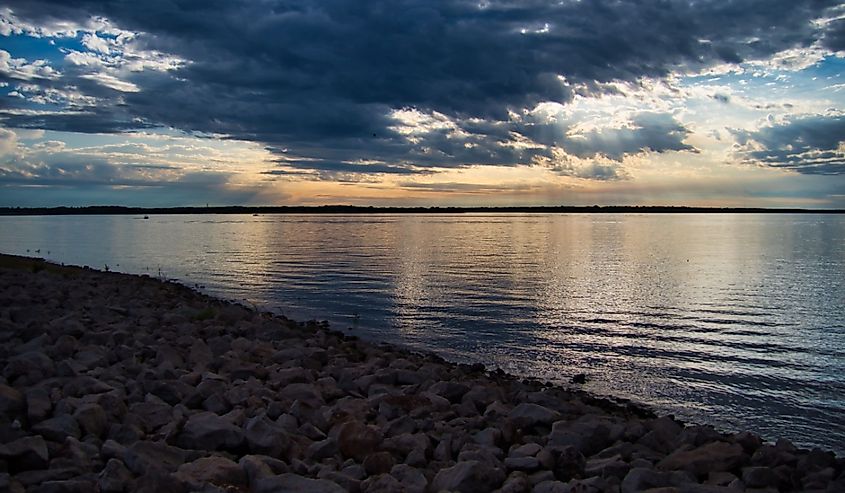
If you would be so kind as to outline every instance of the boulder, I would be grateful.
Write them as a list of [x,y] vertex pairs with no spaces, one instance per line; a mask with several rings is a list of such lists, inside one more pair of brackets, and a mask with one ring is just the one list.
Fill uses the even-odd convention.
[[503,470],[475,460],[458,462],[455,466],[439,470],[432,482],[432,490],[437,491],[445,490],[459,492],[491,491],[499,487],[506,477]]
[[539,425],[543,425],[548,426],[560,419],[561,416],[559,412],[537,404],[527,403],[522,403],[513,408],[509,414],[509,418],[514,425],[520,428],[530,428]]
[[177,444],[188,449],[217,450],[232,450],[241,447],[245,440],[244,433],[241,429],[222,417],[210,412],[200,412],[189,417],[177,439]]
[[366,456],[373,452],[381,445],[383,438],[380,430],[373,426],[369,426],[357,421],[347,421],[341,425],[338,430],[337,437],[338,446],[341,453],[344,457],[351,458],[358,462],[362,462]]
[[248,420],[244,428],[244,435],[249,449],[252,453],[268,455],[274,457],[278,457],[285,453],[290,447],[290,438],[287,432],[279,425],[269,419],[266,414],[262,413]]
[[713,442],[693,449],[683,447],[677,450],[659,462],[657,468],[663,470],[682,470],[687,471],[699,477],[706,476],[708,472],[729,471],[741,465],[745,456],[742,446],[735,443],[731,444],[726,442]]
[[4,384],[0,383],[0,418],[4,417],[10,421],[19,417],[22,416],[26,408],[26,403],[24,394],[14,388]]
[[105,411],[100,405],[91,403],[92,404],[84,404],[78,407],[72,416],[76,421],[81,429],[83,435],[92,435],[100,438],[107,430],[109,425],[107,415]]
[[103,470],[98,474],[97,479],[99,489],[101,493],[121,493],[127,490],[128,485],[133,476],[120,459],[111,458],[106,464]]
[[428,388],[428,392],[439,396],[449,400],[452,403],[460,403],[463,397],[470,389],[467,385],[450,381],[440,381]]
[[345,493],[346,490],[334,482],[324,479],[310,479],[303,476],[291,473],[282,474],[282,475],[266,477],[258,479],[252,487],[252,493],[304,492],[313,493]]
[[381,452],[375,452],[368,455],[364,460],[362,464],[367,474],[373,476],[390,472],[396,462],[393,456],[388,452],[383,451]]
[[686,473],[678,471],[672,472],[668,472],[658,471],[646,468],[633,468],[625,477],[622,482],[620,489],[621,493],[635,493],[654,488],[676,487],[681,486],[688,486],[696,481]]
[[175,472],[185,461],[187,456],[186,451],[179,448],[168,445],[163,442],[139,441],[126,449],[123,460],[130,471],[137,475],[144,475],[153,473],[157,471]]
[[201,489],[206,483],[221,487],[230,487],[245,486],[247,482],[247,477],[243,468],[238,464],[227,458],[218,456],[212,456],[198,459],[180,466],[175,474],[176,478],[193,490]]
[[403,489],[409,493],[424,493],[428,484],[428,481],[423,473],[418,469],[405,464],[397,464],[391,469],[390,473],[401,485]]
[[81,438],[81,432],[78,424],[72,416],[67,414],[63,414],[43,421],[33,426],[32,430],[49,440],[60,443],[64,441],[66,437]]
[[43,438],[39,436],[27,436],[10,442],[5,444],[0,444],[0,458],[8,463],[10,471],[23,471],[37,469],[43,469],[47,467],[50,456],[48,451],[47,444]]

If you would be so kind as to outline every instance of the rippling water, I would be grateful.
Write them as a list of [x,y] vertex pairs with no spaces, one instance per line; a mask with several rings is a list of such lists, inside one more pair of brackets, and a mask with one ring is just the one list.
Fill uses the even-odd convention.
[[590,215],[373,215],[155,216],[147,220],[128,216],[0,217],[0,252],[43,256],[56,261],[181,279],[222,297],[241,300],[297,318],[329,319],[335,327],[370,339],[432,350],[454,360],[476,361],[512,372],[565,383],[574,373],[588,373],[588,390],[635,399],[692,421],[710,423],[725,429],[752,429],[771,439],[782,435],[806,446],[816,445],[845,453],[845,215],[654,215],[646,214]]

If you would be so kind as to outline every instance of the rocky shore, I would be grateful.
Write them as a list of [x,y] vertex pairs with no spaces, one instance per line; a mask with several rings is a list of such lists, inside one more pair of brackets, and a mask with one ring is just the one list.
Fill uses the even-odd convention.
[[53,265],[37,260],[1,255],[0,270],[0,492],[277,492],[295,491],[318,492],[624,492],[845,491],[845,460],[829,452],[802,450],[783,440],[771,445],[752,433],[723,434],[707,426],[686,425],[633,406],[595,398],[586,394],[471,366],[450,364],[437,357],[364,342],[314,323],[303,324],[211,298],[177,284],[143,277]]

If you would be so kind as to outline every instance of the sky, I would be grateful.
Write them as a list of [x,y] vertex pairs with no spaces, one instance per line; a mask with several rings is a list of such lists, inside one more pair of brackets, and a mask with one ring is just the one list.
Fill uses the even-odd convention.
[[564,205],[664,205],[845,208],[845,3],[822,0],[568,0],[548,1],[442,0],[347,1],[204,0],[200,1],[6,0],[0,6],[0,206],[121,205],[134,206],[340,204],[385,206]]

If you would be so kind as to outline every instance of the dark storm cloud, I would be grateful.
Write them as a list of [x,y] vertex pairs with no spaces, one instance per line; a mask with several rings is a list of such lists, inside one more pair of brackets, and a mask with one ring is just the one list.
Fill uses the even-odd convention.
[[845,174],[845,116],[839,115],[831,116],[818,115],[798,118],[764,127],[754,132],[735,131],[738,142],[746,148],[743,155],[747,161],[770,167],[793,170],[803,174],[834,175]]
[[[842,23],[830,23],[829,32],[811,23],[840,2],[823,0],[669,1],[435,1],[421,0],[357,2],[341,1],[150,1],[146,2],[10,0],[7,4],[19,19],[36,25],[64,19],[84,23],[92,16],[103,16],[120,28],[147,33],[133,41],[137,48],[173,54],[189,62],[170,72],[143,71],[127,76],[141,91],[124,93],[90,81],[84,86],[75,70],[67,70],[64,77],[99,98],[98,115],[5,116],[6,125],[89,132],[124,131],[128,126],[165,125],[188,131],[221,134],[290,149],[291,154],[324,162],[347,163],[360,160],[397,163],[401,169],[462,166],[474,164],[516,165],[530,163],[535,156],[548,157],[549,149],[501,146],[518,129],[508,123],[508,111],[529,108],[542,101],[568,102],[576,91],[592,94],[617,90],[610,82],[634,82],[643,77],[662,77],[675,70],[698,69],[716,64],[764,58],[783,49],[808,46],[823,37],[828,46],[836,46]],[[586,143],[569,142],[566,151],[581,155],[600,153],[613,158],[643,150],[690,150],[678,138],[685,132],[657,118],[634,132],[586,135]],[[390,111],[403,108],[442,113],[464,128],[487,127],[466,137],[442,131],[429,132],[412,141],[396,133]],[[381,173],[377,167],[356,170]]]

